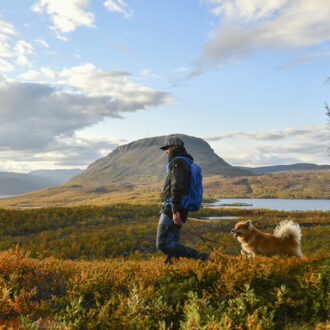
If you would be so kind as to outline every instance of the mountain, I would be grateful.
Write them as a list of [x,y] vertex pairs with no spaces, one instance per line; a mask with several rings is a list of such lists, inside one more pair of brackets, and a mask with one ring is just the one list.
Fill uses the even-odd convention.
[[38,190],[43,188],[61,185],[73,176],[81,172],[80,169],[72,169],[68,170],[44,170],[32,171],[28,173],[4,172],[0,172],[0,195],[16,195]]
[[283,171],[305,170],[315,170],[330,169],[330,165],[319,165],[308,163],[295,163],[297,164],[287,165],[266,166],[262,167],[238,167],[241,169],[249,171],[255,174],[262,174],[278,172]]
[[40,178],[46,178],[44,179],[50,180],[57,184],[54,185],[59,185],[64,183],[71,178],[76,175],[77,175],[82,172],[82,170],[77,168],[76,169],[72,169],[54,170],[35,170],[28,173],[31,174]]
[[[165,175],[165,168],[167,161],[167,156],[165,152],[160,150],[160,146],[164,145],[166,136],[158,136],[160,137],[145,138],[125,145],[121,145],[105,157],[98,160],[90,165],[85,171],[69,180],[66,184],[70,185],[85,184],[110,184],[122,182],[142,182],[147,179],[162,179]],[[194,157],[194,161],[201,166],[203,176],[221,175],[230,176],[234,176],[253,175],[248,171],[234,167],[227,163],[215,153],[208,143],[199,138],[181,134],[177,134],[183,141],[188,152]]]

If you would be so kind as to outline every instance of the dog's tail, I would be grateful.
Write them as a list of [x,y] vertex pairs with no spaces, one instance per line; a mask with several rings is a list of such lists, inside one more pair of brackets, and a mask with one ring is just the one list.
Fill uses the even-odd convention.
[[285,220],[280,222],[277,226],[274,231],[274,235],[277,237],[284,239],[290,239],[294,241],[296,246],[294,253],[296,255],[301,257],[303,256],[301,250],[300,245],[300,241],[302,237],[301,229],[300,228],[299,224],[296,223],[291,220]]
[[299,225],[291,220],[284,220],[278,224],[274,231],[274,235],[280,238],[286,238],[292,235],[293,236],[294,236],[297,241],[300,241],[302,237],[302,235],[301,230]]

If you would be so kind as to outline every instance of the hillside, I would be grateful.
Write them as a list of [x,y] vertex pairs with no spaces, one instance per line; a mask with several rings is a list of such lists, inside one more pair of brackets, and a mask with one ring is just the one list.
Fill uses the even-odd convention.
[[13,195],[26,193],[32,191],[38,190],[46,187],[53,186],[57,185],[57,183],[50,179],[46,178],[41,178],[35,175],[22,173],[10,172],[0,172],[0,195]]
[[[163,180],[165,173],[165,165],[167,161],[167,156],[165,152],[159,149],[164,143],[166,136],[158,136],[160,137],[146,138],[124,145],[118,147],[106,157],[98,160],[89,166],[85,171],[71,179],[67,183],[68,185],[91,184],[110,184],[122,182],[126,182],[135,183],[141,181],[145,181],[146,178],[150,180]],[[217,175],[234,176],[251,175],[251,172],[234,167],[227,163],[215,153],[208,143],[199,138],[183,135],[178,135],[184,141],[186,149],[194,158],[195,162],[200,165],[204,176]]]
[[0,195],[15,195],[22,194],[38,190],[49,187],[60,185],[64,183],[72,177],[82,171],[79,169],[70,169],[68,170],[40,170],[32,171],[28,173],[4,172],[0,172]]
[[[330,170],[322,170],[320,171],[311,171],[283,172],[273,173],[256,176],[237,177],[207,176],[203,178],[204,190],[205,199],[230,198],[274,198],[297,199],[330,199],[330,192],[329,188],[330,180]],[[140,204],[145,204],[151,202],[159,202],[159,196],[163,180],[153,181],[147,181],[134,184],[129,183],[107,184],[97,184],[65,185],[47,188],[26,194],[3,199],[0,199],[0,208],[18,208],[41,207],[91,205],[107,205],[119,203]]]
[[310,170],[321,170],[330,169],[330,165],[320,165],[309,163],[295,163],[297,164],[285,165],[266,166],[258,167],[243,167],[239,166],[240,169],[246,170],[258,175],[259,174],[273,173],[278,172],[289,171]]

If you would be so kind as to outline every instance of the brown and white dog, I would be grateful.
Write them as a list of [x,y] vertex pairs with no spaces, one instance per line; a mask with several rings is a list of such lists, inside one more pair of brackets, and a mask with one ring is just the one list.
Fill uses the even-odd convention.
[[242,249],[241,252],[242,255],[249,255],[255,257],[256,255],[275,256],[293,256],[304,257],[301,250],[300,241],[302,236],[300,228],[298,224],[291,221],[286,220],[279,223],[272,234],[262,232],[254,227],[250,221],[245,221],[237,223],[232,231],[233,236],[238,239],[241,244]]

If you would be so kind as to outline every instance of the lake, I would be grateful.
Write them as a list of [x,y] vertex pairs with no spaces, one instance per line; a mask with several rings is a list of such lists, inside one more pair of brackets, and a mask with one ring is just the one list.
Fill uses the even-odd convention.
[[[215,208],[220,207],[229,208],[249,208],[260,209],[258,208],[289,211],[304,211],[311,210],[330,211],[330,200],[316,200],[310,199],[306,200],[296,199],[245,199],[241,198],[231,199],[224,199],[217,200],[217,202],[208,204],[207,207]],[[221,204],[232,204],[235,203],[249,204],[250,205],[238,206],[221,206]]]

